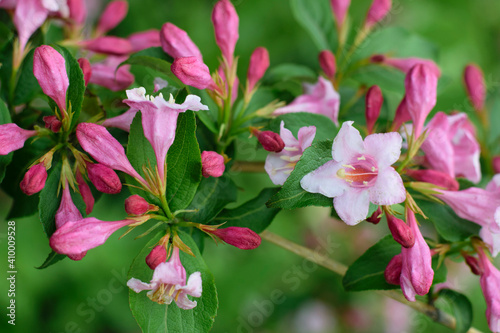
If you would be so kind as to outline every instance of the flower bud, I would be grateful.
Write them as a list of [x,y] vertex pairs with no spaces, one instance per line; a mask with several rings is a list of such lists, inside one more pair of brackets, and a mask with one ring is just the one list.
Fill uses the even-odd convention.
[[495,174],[498,173],[500,173],[500,156],[496,156],[494,157],[493,158],[493,167]]
[[187,85],[192,86],[199,89],[215,89],[215,84],[210,74],[209,68],[201,61],[197,57],[191,56],[189,57],[179,58],[175,59],[171,66],[171,69],[174,75],[182,82]]
[[145,260],[147,265],[153,270],[160,264],[166,261],[167,255],[167,253],[164,246],[160,245],[156,245],[147,256]]
[[202,55],[195,43],[191,40],[187,33],[183,30],[171,23],[165,23],[162,27],[160,34],[160,39],[163,50],[169,55],[175,59],[194,56],[195,57],[202,61]]
[[483,111],[486,97],[486,86],[483,73],[479,67],[474,64],[470,64],[465,67],[464,74],[464,80],[467,94],[474,108],[478,111]]
[[483,274],[484,273],[484,269],[482,268],[480,263],[477,258],[468,255],[464,255],[465,261],[471,270],[472,273],[479,276]]
[[73,202],[70,191],[67,181],[63,189],[62,194],[61,201],[58,209],[55,216],[55,220],[56,228],[59,228],[66,223],[70,221],[76,221],[82,219],[82,215],[78,209]]
[[341,28],[344,24],[346,15],[348,10],[350,6],[351,0],[331,0],[331,4],[334,16],[336,21],[337,27],[340,31]]
[[94,185],[98,191],[109,194],[116,194],[121,192],[122,185],[118,176],[114,170],[102,164],[96,163],[98,164],[91,163],[87,163],[87,170],[89,179]]
[[375,225],[379,223],[381,219],[382,215],[382,211],[380,207],[378,207],[376,211],[369,217],[365,220],[368,222],[375,224]]
[[383,98],[381,90],[378,86],[374,85],[374,86],[370,87],[366,94],[365,103],[366,108],[365,109],[365,114],[367,126],[368,134],[372,134],[374,126],[380,114],[381,109],[383,102]]
[[260,244],[261,240],[260,236],[250,229],[242,227],[227,227],[229,228],[217,229],[211,232],[213,234],[218,237],[223,241],[228,244],[232,245],[240,249],[247,250],[253,249],[257,248]]
[[399,254],[395,256],[394,256],[386,267],[385,271],[384,272],[384,276],[387,283],[395,285],[400,285],[400,278],[402,270],[402,256],[403,255]]
[[398,131],[402,124],[406,122],[411,120],[410,113],[409,115],[408,110],[406,102],[406,96],[404,96],[397,108],[395,114],[395,115],[392,126],[391,125],[392,130],[394,130]]
[[53,116],[45,116],[44,115],[43,120],[45,124],[45,128],[49,129],[53,132],[55,133],[59,132],[60,129],[62,125],[62,121],[58,120],[56,116],[52,115]]
[[152,210],[150,205],[145,199],[138,195],[132,195],[125,200],[125,211],[130,215],[134,215],[139,216],[144,214],[150,210]]
[[370,29],[376,24],[385,18],[392,6],[392,0],[374,0],[368,12],[364,25],[366,29]]
[[68,3],[69,11],[69,17],[71,21],[80,26],[84,24],[87,16],[87,10],[85,4],[85,0],[68,0],[67,3]]
[[389,228],[394,239],[404,247],[407,248],[411,248],[415,243],[415,238],[413,233],[409,225],[408,225],[402,220],[388,213],[386,215]]
[[318,57],[320,66],[325,74],[329,79],[333,79],[336,73],[336,60],[334,54],[329,50],[324,50],[320,52]]
[[160,36],[160,31],[156,29],[152,29],[150,30],[144,31],[132,34],[126,39],[131,43],[132,47],[132,52],[137,52],[148,48],[155,47],[161,47]]
[[254,51],[251,56],[247,76],[248,83],[247,86],[247,92],[252,91],[257,83],[264,75],[270,64],[269,58],[269,54],[266,48],[262,47],[257,47]]
[[202,163],[202,175],[206,178],[211,177],[209,176],[215,177],[219,177],[223,175],[225,169],[224,158],[223,156],[213,151],[203,151],[201,155]]
[[30,196],[41,191],[44,187],[47,179],[47,171],[43,163],[39,163],[30,168],[26,173],[23,179],[20,184],[20,188],[25,194]]
[[411,69],[413,67],[418,64],[422,64],[428,66],[438,79],[441,75],[441,71],[434,61],[427,59],[418,58],[414,57],[404,58],[397,58],[387,57],[381,54],[371,56],[370,61],[373,63],[377,63],[386,65],[397,69],[407,74]]
[[82,42],[81,46],[86,49],[98,53],[112,55],[126,55],[132,53],[133,49],[131,42],[126,39],[118,37],[112,36],[103,36],[94,39]]
[[13,151],[17,150],[23,147],[26,140],[35,135],[36,135],[36,131],[32,130],[26,130],[21,128],[13,123],[9,123],[0,125],[0,155],[6,155]]
[[453,178],[446,173],[430,169],[414,170],[409,169],[405,171],[409,176],[418,181],[430,183],[444,188],[450,191],[459,191],[459,183]]
[[89,82],[95,84],[105,87],[113,91],[118,91],[123,90],[130,86],[134,82],[135,78],[133,74],[130,71],[130,65],[124,65],[118,68],[116,67],[127,58],[121,57],[109,57],[103,62],[91,65],[92,70],[92,74]]
[[252,134],[256,136],[258,140],[266,151],[279,153],[284,149],[285,145],[282,139],[278,134],[271,131],[261,131],[257,129],[251,129]]
[[46,45],[42,45],[35,50],[33,64],[33,73],[44,93],[55,101],[61,111],[66,109],[66,95],[69,84],[69,81],[66,70],[64,57],[52,47]]
[[102,35],[114,28],[124,19],[127,13],[128,9],[128,5],[127,1],[123,1],[117,0],[119,1],[113,1],[108,4],[102,14],[97,25],[96,32],[98,35]]
[[90,80],[92,72],[91,66],[89,61],[85,58],[79,58],[78,61],[78,63],[80,67],[82,70],[84,78],[85,86],[87,86]]
[[95,201],[95,200],[89,186],[85,181],[81,173],[77,171],[76,178],[76,179],[79,191],[86,206],[86,213],[87,215],[91,213],[93,209]]
[[225,58],[231,67],[234,55],[235,46],[239,37],[238,29],[239,27],[239,18],[233,5],[230,0],[220,0],[216,4],[212,13],[212,21],[214,26],[216,42],[220,49],[224,58]]

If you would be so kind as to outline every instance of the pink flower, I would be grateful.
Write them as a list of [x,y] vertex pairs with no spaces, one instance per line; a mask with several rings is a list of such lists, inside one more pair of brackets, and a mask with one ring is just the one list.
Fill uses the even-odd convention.
[[333,199],[334,207],[342,220],[349,225],[354,225],[364,220],[367,216],[370,202],[379,205],[390,205],[403,202],[406,197],[406,192],[401,178],[391,165],[397,161],[401,153],[402,139],[400,135],[394,132],[381,134],[373,134],[368,136],[363,140],[358,130],[352,126],[352,120],[343,124],[332,146],[332,160],[305,176],[301,181],[302,188],[311,193],[320,193]]
[[121,182],[118,176],[114,170],[102,164],[96,163],[87,163],[87,170],[89,179],[99,192],[110,194],[116,194],[121,192],[122,186]]
[[306,148],[310,147],[314,139],[316,132],[316,126],[303,127],[298,130],[298,141],[293,135],[291,131],[285,128],[284,120],[280,125],[280,135],[285,145],[282,151],[277,153],[273,152],[268,154],[265,164],[265,169],[274,185],[283,185],[293,170]]
[[319,53],[318,58],[320,66],[327,77],[327,78],[332,79],[335,77],[336,71],[336,61],[335,57],[331,51],[329,50],[324,50]]
[[388,57],[382,54],[378,54],[373,56],[370,58],[371,62],[385,65],[393,67],[407,74],[414,66],[418,64],[422,64],[428,66],[431,71],[435,74],[438,79],[441,75],[441,71],[434,61],[427,59],[413,57],[405,58],[398,58]]
[[37,132],[33,130],[26,130],[21,128],[13,123],[9,123],[0,125],[0,155],[6,155],[13,151],[17,150],[23,147],[26,140],[33,136],[37,134]]
[[500,271],[493,265],[481,248],[478,251],[481,264],[484,272],[481,276],[480,281],[481,286],[486,302],[487,307],[486,314],[490,330],[494,332],[500,332]]
[[442,187],[447,190],[454,191],[459,190],[459,183],[452,177],[445,173],[438,171],[430,169],[426,169],[414,170],[407,169],[406,174],[416,180],[421,182],[425,182],[433,184]]
[[374,126],[380,114],[381,109],[383,104],[383,98],[382,93],[379,87],[375,85],[375,86],[370,87],[366,94],[365,101],[365,115],[367,126],[368,133],[372,135]]
[[109,56],[105,61],[91,65],[92,74],[90,78],[89,82],[95,84],[105,87],[113,91],[117,91],[124,90],[134,82],[135,78],[129,71],[131,65],[125,65],[118,68],[118,65],[122,62],[126,60],[126,57],[113,57]]
[[165,174],[164,170],[167,152],[174,141],[178,115],[187,110],[197,111],[202,110],[208,110],[208,106],[201,104],[200,97],[193,95],[188,95],[183,104],[176,104],[172,96],[167,102],[161,94],[155,97],[146,95],[146,91],[143,87],[127,90],[127,99],[123,101],[134,110],[141,110],[142,116],[142,124],[145,136],[152,146],[155,152],[160,178],[164,180]]
[[129,54],[133,52],[133,47],[130,41],[126,39],[118,37],[112,36],[104,36],[81,42],[81,47],[94,52],[98,53],[118,56],[125,55]]
[[22,180],[20,184],[21,189],[25,194],[30,196],[41,191],[44,187],[47,179],[47,171],[45,165],[42,163],[38,163],[30,168],[26,173]]
[[223,174],[225,169],[224,158],[223,156],[214,151],[203,151],[201,155],[202,163],[202,175],[206,178],[211,177],[209,176],[216,177],[221,177]]
[[384,277],[387,283],[395,285],[400,285],[400,281],[402,269],[402,260],[403,262],[402,254],[397,254],[399,255],[394,256],[388,264],[384,272]]
[[487,91],[483,73],[481,69],[477,65],[473,64],[470,64],[465,67],[464,74],[464,81],[466,89],[467,94],[474,108],[478,111],[483,111],[486,98],[486,93]]
[[85,0],[68,0],[67,3],[68,3],[69,13],[69,18],[76,24],[80,26],[84,24],[87,16],[87,11],[85,3]]
[[131,43],[132,47],[132,52],[137,52],[148,48],[161,46],[160,37],[160,31],[155,29],[149,30],[132,34],[126,39]]
[[78,61],[78,63],[80,67],[82,70],[84,78],[85,86],[87,86],[90,80],[92,74],[92,70],[90,62],[85,58],[79,58]]
[[27,43],[32,34],[44,23],[47,18],[50,10],[46,8],[41,0],[18,0],[15,9],[13,21],[18,33],[20,51],[21,55],[24,51]]
[[331,82],[320,76],[317,83],[313,85],[308,84],[304,84],[305,94],[299,96],[287,106],[276,109],[273,114],[278,115],[296,112],[307,112],[319,114],[322,114],[328,117],[338,126],[338,116],[340,101],[340,96],[334,88]]
[[433,282],[434,272],[432,268],[432,259],[430,250],[421,233],[418,227],[414,213],[409,209],[406,210],[406,219],[415,236],[415,243],[413,247],[409,248],[402,247],[402,270],[400,280],[401,288],[406,299],[410,301],[415,301],[415,295],[424,295],[428,293]]
[[186,310],[196,307],[197,301],[192,301],[186,296],[201,297],[202,291],[202,287],[201,272],[192,272],[186,284],[186,272],[180,260],[178,248],[174,248],[170,261],[161,263],[155,268],[151,282],[148,284],[132,277],[127,283],[127,286],[137,293],[139,293],[144,290],[149,290],[147,295],[151,300],[160,304],[171,304],[174,300],[179,308]]
[[330,0],[333,12],[337,26],[337,29],[340,30],[344,24],[347,13],[350,6],[351,0]]
[[145,199],[140,196],[135,194],[128,197],[125,201],[125,210],[127,214],[139,216],[144,214],[155,209],[156,206],[149,204]]
[[106,33],[117,26],[125,17],[127,13],[128,9],[128,5],[127,1],[122,1],[116,0],[118,1],[113,1],[108,4],[104,10],[101,16],[97,25],[96,31],[97,35],[102,35]]
[[76,175],[76,179],[78,186],[79,191],[86,206],[86,213],[87,215],[91,213],[93,209],[95,201],[95,200],[89,186],[85,181],[81,173],[77,171]]
[[248,69],[247,76],[247,91],[248,93],[252,91],[257,83],[264,75],[269,66],[270,62],[269,58],[269,54],[266,48],[262,47],[257,47],[254,51],[251,56]]
[[250,229],[242,227],[228,227],[214,230],[211,233],[219,238],[226,243],[234,246],[240,249],[246,250],[255,249],[261,244],[261,240],[260,236]]
[[421,148],[425,154],[427,163],[434,169],[445,173],[452,177],[462,176],[475,183],[481,181],[480,152],[480,146],[475,136],[475,129],[468,119],[466,113],[460,113],[448,116],[442,112],[438,112],[431,120],[426,127],[429,133]]
[[374,0],[371,5],[367,14],[364,24],[365,28],[369,29],[379,22],[384,19],[389,12],[392,6],[392,0]]
[[194,56],[189,56],[191,57],[177,58],[175,59],[171,66],[171,70],[174,75],[183,83],[187,85],[192,86],[199,89],[215,89],[216,87],[215,83],[212,78],[210,74],[209,68],[198,58]]
[[220,49],[224,58],[228,63],[229,67],[231,67],[233,61],[235,46],[239,36],[238,30],[239,26],[239,18],[233,5],[230,0],[221,0],[216,3],[212,13],[212,21],[214,26],[216,42]]
[[393,237],[395,241],[396,241],[404,247],[409,248],[413,247],[415,243],[415,236],[410,226],[400,219],[386,212],[387,223],[388,221],[388,226]]
[[127,132],[131,131],[130,130],[130,127],[132,123],[134,118],[139,110],[135,109],[130,109],[118,116],[106,119],[102,124],[103,126],[110,127],[115,127],[123,130]]
[[200,62],[203,62],[202,54],[194,42],[190,38],[186,32],[178,27],[171,23],[165,23],[162,27],[160,34],[160,38],[162,47],[164,51],[175,59],[194,56],[200,60]]
[[394,119],[391,128],[394,132],[394,130],[399,130],[402,125],[406,122],[411,120],[411,117],[408,111],[407,105],[406,102],[406,96],[404,96],[397,108],[396,110]]

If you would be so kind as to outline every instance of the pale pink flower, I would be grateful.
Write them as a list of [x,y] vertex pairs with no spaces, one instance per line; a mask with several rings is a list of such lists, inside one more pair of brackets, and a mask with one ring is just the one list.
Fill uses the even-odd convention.
[[145,283],[135,278],[131,278],[127,283],[127,286],[137,293],[139,293],[144,290],[149,290],[147,295],[151,300],[160,304],[171,304],[174,300],[179,308],[186,310],[196,307],[197,301],[192,301],[186,296],[201,297],[202,291],[202,281],[200,272],[195,272],[190,275],[186,284],[186,272],[180,260],[178,248],[174,248],[170,261],[161,263],[155,268],[152,279],[149,283]]
[[138,111],[137,109],[130,109],[118,116],[106,119],[102,124],[104,126],[109,127],[113,127],[118,128],[127,132],[131,131],[130,130],[130,127]]
[[298,162],[306,148],[310,147],[314,139],[316,132],[316,126],[303,127],[298,130],[298,140],[294,137],[291,131],[285,128],[284,120],[280,125],[280,136],[286,146],[279,153],[273,152],[269,153],[266,159],[265,165],[265,169],[274,185],[283,185],[295,167],[296,163]]
[[33,130],[26,130],[21,128],[17,125],[13,123],[9,123],[0,125],[0,155],[6,155],[13,151],[17,150],[23,147],[26,140],[33,136],[34,136],[38,133]]
[[106,33],[117,26],[125,17],[127,13],[128,9],[128,5],[127,1],[116,0],[109,3],[104,10],[100,18],[96,28],[96,32],[98,35],[102,35]]
[[161,90],[162,89],[166,88],[168,85],[168,81],[165,80],[159,77],[156,77],[153,82],[154,86],[154,91],[155,93]]
[[486,301],[487,308],[486,315],[489,327],[492,332],[500,332],[500,271],[494,266],[481,248],[478,251],[483,271],[480,280],[481,287]]
[[397,69],[407,74],[414,66],[418,64],[422,64],[428,66],[431,71],[439,78],[441,75],[441,71],[435,62],[429,59],[418,58],[416,57],[402,58],[398,58],[388,57],[381,54],[377,54],[370,58],[371,62],[386,65]]
[[162,27],[160,34],[160,39],[163,50],[169,55],[173,57],[174,59],[187,57],[194,56],[198,58],[202,63],[203,59],[202,54],[196,45],[190,38],[186,32],[178,27],[171,23],[167,22]]
[[340,96],[333,86],[331,82],[320,76],[316,84],[304,84],[305,93],[297,97],[287,106],[276,109],[273,114],[278,115],[297,112],[307,112],[319,114],[322,114],[328,117],[338,126],[338,115],[340,103]]
[[337,27],[338,30],[340,30],[344,24],[347,13],[350,6],[351,0],[330,0]]
[[332,150],[333,159],[304,177],[301,181],[302,188],[311,193],[319,193],[334,199],[334,206],[341,219],[348,225],[354,225],[366,219],[370,202],[379,205],[390,205],[403,202],[406,197],[406,192],[401,178],[391,165],[397,161],[401,153],[402,139],[400,135],[394,132],[381,134],[373,134],[368,136],[363,140],[358,130],[352,126],[353,122],[349,121],[344,123],[333,143]]
[[89,83],[100,85],[113,91],[118,91],[123,90],[130,86],[134,82],[135,78],[133,74],[130,71],[130,65],[125,65],[118,68],[119,65],[128,58],[126,57],[119,57],[109,56],[103,62],[97,63],[91,65],[92,74],[90,78]]
[[233,5],[230,0],[220,0],[215,4],[212,14],[212,21],[214,26],[216,42],[220,49],[224,58],[225,58],[228,64],[230,68],[233,62],[235,46],[239,37],[238,27],[239,29],[239,18]]

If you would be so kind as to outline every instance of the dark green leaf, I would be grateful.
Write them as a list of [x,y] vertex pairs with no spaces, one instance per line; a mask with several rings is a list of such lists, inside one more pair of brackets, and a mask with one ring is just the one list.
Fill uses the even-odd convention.
[[332,139],[337,135],[338,129],[331,119],[323,115],[304,112],[299,113],[291,113],[282,115],[272,120],[269,126],[271,130],[277,133],[280,133],[280,125],[281,121],[284,121],[285,128],[289,129],[297,139],[298,130],[302,127],[309,126],[316,126],[316,134],[314,140],[314,142]]
[[0,23],[0,50],[2,50],[6,45],[6,44],[10,42],[13,36],[13,34],[9,28],[5,23],[1,22]]
[[268,207],[291,209],[313,205],[316,206],[323,206],[328,207],[333,206],[333,199],[316,193],[310,193],[303,190],[300,184],[300,180],[307,174],[313,171],[332,159],[332,140],[326,140],[317,143],[313,143],[311,147],[307,148],[299,161],[279,192],[270,199],[267,203]]
[[442,283],[446,282],[447,278],[447,270],[446,266],[444,262],[443,261],[439,267],[438,268],[439,261],[439,257],[435,255],[432,259],[432,267],[434,271],[433,285],[434,284]]
[[13,103],[15,105],[25,104],[29,102],[37,95],[43,93],[33,73],[33,61],[34,53],[35,49],[32,49],[26,56],[19,70],[19,76],[16,87],[15,87]]
[[460,333],[464,333],[468,331],[471,326],[473,317],[473,312],[472,305],[468,298],[464,295],[455,291],[448,289],[441,289],[438,295],[448,303],[451,307],[453,311],[456,321],[456,325],[455,332]]
[[66,258],[66,255],[59,254],[53,251],[51,251],[51,252],[47,257],[43,264],[40,266],[35,268],[40,269],[44,269],[60,261],[65,258]]
[[[13,155],[13,152],[10,153],[6,155],[0,155],[0,183],[2,182],[6,172],[7,166],[11,163]],[[11,123],[11,120],[10,113],[5,103],[0,98],[0,124],[4,124]]]
[[252,200],[248,201],[236,208],[232,209],[224,209],[214,220],[211,224],[218,224],[226,222],[222,227],[223,228],[232,226],[239,227],[246,227],[257,233],[259,233],[266,229],[271,223],[279,211],[277,208],[267,208],[266,203],[276,192],[276,188],[268,188],[263,190]]
[[[192,238],[184,232],[180,232],[180,237],[192,250],[196,257],[193,257],[182,252],[180,254],[181,261],[186,270],[188,276],[197,271],[201,272],[203,292],[201,298],[191,298],[197,302],[197,306],[191,310],[185,310],[179,309],[174,301],[169,305],[160,305],[152,301],[146,296],[146,292],[136,293],[130,289],[129,294],[130,307],[135,318],[144,333],[173,332],[178,333],[209,332],[215,319],[218,303],[214,279],[207,267]],[[143,249],[135,259],[128,274],[128,278],[136,278],[148,284],[152,277],[152,272],[145,262],[145,258],[152,248],[164,234],[163,232],[154,237]]]
[[154,47],[143,50],[131,55],[128,59],[120,64],[120,66],[127,65],[138,65],[147,67],[164,74],[175,81],[180,86],[184,86],[172,73],[170,67],[173,61],[173,58],[166,54],[161,47]]
[[380,290],[397,289],[401,287],[389,284],[385,281],[384,272],[388,264],[393,257],[401,252],[401,245],[394,241],[391,235],[388,235],[370,248],[349,267],[343,279],[343,286],[346,291]]

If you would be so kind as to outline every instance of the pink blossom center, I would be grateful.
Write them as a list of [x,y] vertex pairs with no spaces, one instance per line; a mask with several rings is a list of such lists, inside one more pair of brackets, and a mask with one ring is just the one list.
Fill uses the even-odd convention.
[[337,172],[337,176],[345,180],[351,187],[360,188],[366,188],[374,185],[375,182],[378,175],[378,168],[375,159],[370,156],[364,155],[358,155],[353,158],[349,164],[343,164],[341,168]]
[[152,293],[148,293],[148,296],[151,300],[160,304],[170,304],[174,300],[177,302],[182,290],[175,287],[177,285],[161,283],[157,289]]

